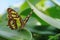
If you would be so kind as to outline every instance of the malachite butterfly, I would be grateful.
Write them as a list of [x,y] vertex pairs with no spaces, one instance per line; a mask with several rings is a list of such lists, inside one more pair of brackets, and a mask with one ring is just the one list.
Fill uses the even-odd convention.
[[[29,19],[32,13],[32,10],[30,13],[25,19],[24,21],[21,17],[22,16],[19,16],[17,12],[11,8],[9,8],[7,9],[8,15],[8,26],[13,30],[21,28],[23,28]],[[19,27],[18,28],[18,26],[19,26]]]

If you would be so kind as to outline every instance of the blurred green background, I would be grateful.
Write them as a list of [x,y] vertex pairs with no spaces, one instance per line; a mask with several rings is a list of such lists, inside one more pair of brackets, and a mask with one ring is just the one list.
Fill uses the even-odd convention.
[[[0,40],[60,40],[60,6],[59,2],[60,2],[59,0],[10,0],[12,1],[5,0],[7,1],[1,0],[0,3]],[[8,22],[7,13],[8,15],[7,11],[7,8],[11,8],[15,10],[16,10],[16,11],[20,17],[21,16],[24,20],[29,13],[30,13],[31,9],[33,9],[33,14],[32,15],[26,24],[24,28],[25,29],[19,30],[21,31],[16,30],[12,30],[7,26]]]

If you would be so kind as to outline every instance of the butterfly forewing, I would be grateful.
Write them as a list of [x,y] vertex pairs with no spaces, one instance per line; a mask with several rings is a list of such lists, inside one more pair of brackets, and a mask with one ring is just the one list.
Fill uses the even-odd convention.
[[20,19],[21,21],[21,16],[20,18],[16,11],[10,8],[7,9],[8,15],[8,24],[11,29],[17,29],[18,28],[17,25],[18,27],[17,23],[18,25],[17,20],[18,18],[19,24],[21,24]]

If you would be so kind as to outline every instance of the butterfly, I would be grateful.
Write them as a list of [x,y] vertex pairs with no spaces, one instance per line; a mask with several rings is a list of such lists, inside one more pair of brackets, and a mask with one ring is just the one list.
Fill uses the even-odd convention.
[[23,28],[29,19],[32,14],[32,10],[28,16],[27,14],[27,16],[24,20],[20,17],[22,16],[19,16],[17,12],[13,9],[12,8],[8,8],[7,10],[8,14],[8,26],[13,30],[21,28]]

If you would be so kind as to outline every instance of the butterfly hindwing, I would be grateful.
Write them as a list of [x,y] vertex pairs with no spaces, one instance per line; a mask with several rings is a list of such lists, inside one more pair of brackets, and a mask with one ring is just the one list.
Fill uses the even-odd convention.
[[31,13],[27,15],[25,19],[21,22],[22,26],[21,24],[21,28],[23,28],[29,19],[32,14],[33,10],[30,12]]
[[24,23],[25,24],[26,24],[32,14],[32,10],[29,15],[25,18]]

